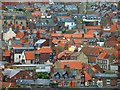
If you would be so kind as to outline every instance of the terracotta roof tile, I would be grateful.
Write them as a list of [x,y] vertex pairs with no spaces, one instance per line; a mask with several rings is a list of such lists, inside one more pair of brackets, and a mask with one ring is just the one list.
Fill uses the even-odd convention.
[[0,82],[0,87],[1,87],[5,88],[10,86],[11,87],[15,87],[16,86],[15,83],[5,82]]
[[85,76],[85,81],[87,81],[91,80],[91,76],[85,71],[83,72]]
[[57,18],[72,18],[69,16],[57,16]]
[[36,51],[39,53],[52,53],[52,49],[50,47],[44,46],[38,50]]
[[93,64],[92,67],[94,67],[97,71],[102,73],[103,71],[103,69],[97,64]]
[[22,32],[18,32],[16,36],[16,38],[22,38],[24,35],[24,33]]
[[82,38],[82,34],[64,34],[62,35],[66,38],[74,37],[72,38]]
[[82,69],[82,63],[80,61],[76,60],[62,60],[64,61],[60,61],[60,65],[62,66],[60,66],[63,70],[64,68],[64,66],[67,65],[72,69]]
[[5,50],[5,56],[10,56],[10,51],[9,50]]
[[97,57],[100,59],[104,59],[106,55],[106,53],[102,53]]
[[81,49],[81,53],[82,52],[87,55],[98,56],[100,52],[100,49],[95,47],[84,47]]
[[18,24],[13,24],[14,28],[18,28],[16,27],[20,28],[20,25]]
[[82,39],[74,39],[75,44],[79,44],[84,42],[83,41]]
[[93,30],[97,29],[98,31],[100,29],[101,31],[101,27],[99,26],[85,26],[86,29]]
[[88,56],[88,62],[91,63],[96,63],[96,57],[94,56]]
[[67,51],[68,53],[68,50],[64,50],[63,52],[59,53],[57,58],[59,59],[60,58],[64,56]]
[[120,59],[120,51],[114,51],[114,53],[113,53],[116,58],[116,59]]
[[34,8],[24,8],[27,10],[32,10]]
[[65,43],[67,43],[67,40],[65,39],[57,39],[55,38],[51,41],[55,44],[56,44],[60,42]]
[[25,52],[26,61],[27,60],[35,60],[35,53],[31,51],[29,51]]
[[56,37],[61,36],[62,37],[64,35],[55,33],[50,35],[53,37]]
[[65,43],[62,42],[58,43],[58,46],[63,47],[67,44]]
[[20,44],[12,44],[12,47],[22,47],[22,45]]
[[118,29],[117,25],[112,25],[110,29],[111,32],[118,30]]
[[84,38],[94,38],[94,35],[91,33],[86,33],[85,35],[84,33]]
[[33,16],[43,16],[41,15],[43,14],[38,11],[34,11],[34,12],[30,14]]

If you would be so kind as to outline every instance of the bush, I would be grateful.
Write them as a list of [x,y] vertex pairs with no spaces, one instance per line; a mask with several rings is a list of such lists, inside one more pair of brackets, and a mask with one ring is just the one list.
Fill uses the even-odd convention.
[[44,72],[40,72],[42,73],[37,73],[37,78],[42,79],[49,79],[50,77],[50,73]]

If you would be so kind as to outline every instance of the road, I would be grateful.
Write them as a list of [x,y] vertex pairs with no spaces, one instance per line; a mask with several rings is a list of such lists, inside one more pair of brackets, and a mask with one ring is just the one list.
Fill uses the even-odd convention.
[[16,88],[2,89],[3,90],[120,90],[120,88],[112,88],[114,87],[106,88],[101,88],[87,87],[82,87],[80,88]]

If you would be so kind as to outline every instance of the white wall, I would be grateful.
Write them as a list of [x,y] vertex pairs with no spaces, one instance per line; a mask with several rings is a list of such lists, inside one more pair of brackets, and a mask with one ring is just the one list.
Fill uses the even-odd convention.
[[118,70],[118,66],[111,65],[110,68],[110,70]]
[[21,54],[14,54],[14,61],[15,63],[20,61],[19,56],[20,55],[21,57]]
[[77,25],[73,22],[65,22],[65,25],[66,27],[69,26],[68,29],[71,29]]
[[39,66],[41,67],[37,67],[36,72],[50,72],[51,68],[50,66]]

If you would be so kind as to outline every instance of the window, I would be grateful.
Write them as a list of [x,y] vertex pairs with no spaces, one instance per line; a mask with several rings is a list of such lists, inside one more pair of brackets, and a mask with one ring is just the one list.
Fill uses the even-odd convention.
[[45,69],[44,65],[43,67],[42,65],[41,69]]
[[10,23],[11,24],[13,24],[11,20]]
[[18,24],[18,21],[16,21],[16,24]]
[[31,64],[33,64],[33,60],[31,60]]
[[23,24],[23,22],[20,23]]
[[4,24],[7,24],[7,21],[4,21]]
[[106,85],[109,86],[110,86],[110,79],[106,79]]

